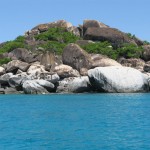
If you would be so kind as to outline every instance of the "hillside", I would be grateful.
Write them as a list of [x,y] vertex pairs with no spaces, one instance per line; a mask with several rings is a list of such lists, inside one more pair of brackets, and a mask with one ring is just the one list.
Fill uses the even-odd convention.
[[[136,36],[129,33],[125,33],[117,29],[112,28],[105,24],[95,20],[84,20],[83,25],[75,26],[68,22],[63,20],[60,20],[55,22],[42,24],[38,25],[25,33],[25,35],[19,36],[14,40],[5,42],[0,44],[0,81],[1,89],[2,93],[7,93],[6,89],[9,89],[8,93],[22,91],[25,93],[36,93],[63,92],[81,92],[85,90],[82,89],[86,89],[85,91],[94,91],[88,86],[89,82],[89,77],[88,70],[98,67],[102,67],[117,66],[121,67],[124,66],[131,67],[136,69],[143,73],[147,74],[150,70],[150,47],[149,42],[140,40]],[[75,89],[69,85],[69,88],[65,89],[64,82],[70,82],[70,77],[83,77],[82,81],[78,81],[82,86],[82,83],[85,79],[87,84],[83,88]],[[26,80],[32,81],[23,85],[22,81]],[[40,79],[43,81],[33,81],[36,79]],[[36,84],[36,88],[31,86]],[[107,91],[107,90],[101,89],[101,91]],[[30,91],[25,87],[29,87]],[[20,75],[20,78],[17,76]]]

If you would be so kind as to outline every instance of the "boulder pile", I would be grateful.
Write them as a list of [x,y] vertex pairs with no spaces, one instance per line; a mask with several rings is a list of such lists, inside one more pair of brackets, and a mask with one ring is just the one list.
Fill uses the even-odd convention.
[[[35,41],[34,36],[43,33],[47,31],[51,28],[55,28],[59,27],[64,28],[76,36],[82,37],[82,40],[79,40],[74,43],[70,43],[64,48],[61,56],[54,55],[50,52],[46,52],[42,55],[36,52],[32,52],[24,48],[16,48],[9,52],[0,55],[0,59],[7,57],[11,59],[11,61],[7,63],[0,66],[0,94],[17,94],[21,93],[28,94],[39,94],[62,93],[72,93],[95,92],[120,93],[143,92],[149,92],[150,88],[150,45],[143,45],[142,41],[136,38],[130,38],[126,33],[122,32],[117,29],[112,28],[102,23],[95,20],[85,20],[81,26],[77,27],[73,26],[72,24],[63,20],[62,20],[51,23],[43,24],[39,25],[30,30],[25,33],[26,39],[26,43],[33,48],[38,43],[45,43],[45,41]],[[142,45],[144,50],[141,58],[119,58],[118,60],[114,60],[104,55],[100,54],[90,54],[83,49],[82,46],[85,46],[90,43],[94,43],[98,41],[108,41],[114,46],[119,47],[123,43],[130,43],[136,45]]]

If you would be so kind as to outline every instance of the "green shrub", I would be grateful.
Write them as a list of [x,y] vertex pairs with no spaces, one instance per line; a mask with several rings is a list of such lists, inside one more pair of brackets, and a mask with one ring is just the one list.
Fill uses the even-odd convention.
[[81,38],[76,36],[72,33],[65,30],[67,29],[61,28],[50,28],[49,30],[40,34],[35,36],[35,39],[38,40],[42,40],[47,42],[46,44],[38,45],[38,47],[41,47],[45,49],[45,51],[55,51],[56,54],[61,55],[63,50],[66,45],[70,43],[74,43]]
[[83,46],[81,47],[89,53],[96,53],[104,55],[106,55],[111,58],[114,59],[116,59],[120,57],[131,58],[139,58],[141,56],[143,49],[142,47],[139,47],[133,44],[124,44],[121,48],[115,49],[113,49],[113,48],[109,42],[106,41],[104,42],[91,43],[85,46]]
[[58,42],[56,41],[50,41],[45,44],[41,45],[38,46],[44,48],[45,51],[51,51],[55,53],[56,54],[61,55],[63,51],[63,50],[67,44]]
[[18,36],[15,40],[16,42],[20,42],[24,43],[25,41],[25,37],[23,36]]
[[136,38],[136,36],[131,34],[132,33],[127,33],[127,36],[132,39]]
[[0,65],[6,64],[12,60],[9,58],[2,58],[4,59],[0,59]]
[[15,40],[6,42],[0,49],[0,54],[7,52],[9,52],[17,48],[24,48],[25,47],[24,40],[25,42],[25,37],[23,36],[18,36]]
[[150,43],[150,42],[149,42],[145,40],[144,42],[143,40],[144,44],[145,45],[149,45]]
[[84,46],[81,47],[89,53],[96,53],[104,55],[106,55],[111,58],[113,59],[117,59],[118,56],[116,52],[113,48],[109,42],[105,41],[106,42],[99,42],[87,44],[88,45]]
[[80,39],[80,38],[74,35],[73,33],[66,31],[66,29],[62,28],[51,28],[47,31],[42,33],[35,36],[36,41],[37,40],[52,41],[57,41],[61,43],[73,43]]
[[10,52],[11,51],[17,48],[24,48],[24,46],[25,48],[24,43],[13,41],[10,41],[6,42],[7,43],[3,46],[2,47],[1,49],[0,47],[0,53]]
[[133,44],[124,44],[123,47],[117,49],[118,56],[121,57],[122,56],[126,58],[139,58],[141,56],[143,49],[142,47],[139,47]]

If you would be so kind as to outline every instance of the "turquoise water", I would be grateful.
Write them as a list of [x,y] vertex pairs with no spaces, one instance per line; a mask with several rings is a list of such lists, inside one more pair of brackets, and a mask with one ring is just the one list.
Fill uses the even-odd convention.
[[0,150],[150,150],[150,94],[86,94],[84,95],[44,95],[40,96],[32,95],[6,95],[0,96]]

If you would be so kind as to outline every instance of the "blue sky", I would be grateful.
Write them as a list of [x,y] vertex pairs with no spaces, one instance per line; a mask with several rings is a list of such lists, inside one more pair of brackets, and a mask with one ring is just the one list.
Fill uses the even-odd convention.
[[149,7],[150,5],[150,0],[1,0],[0,17],[1,18],[0,25],[0,43],[9,40],[14,40],[18,35],[23,35],[26,30],[28,30],[41,23],[51,22],[62,19],[66,20],[70,22],[74,25],[82,24],[84,19],[94,19],[104,23],[112,27],[118,28],[122,31],[127,32],[134,34],[141,39],[144,40],[150,41],[150,21],[149,17],[150,11]]

